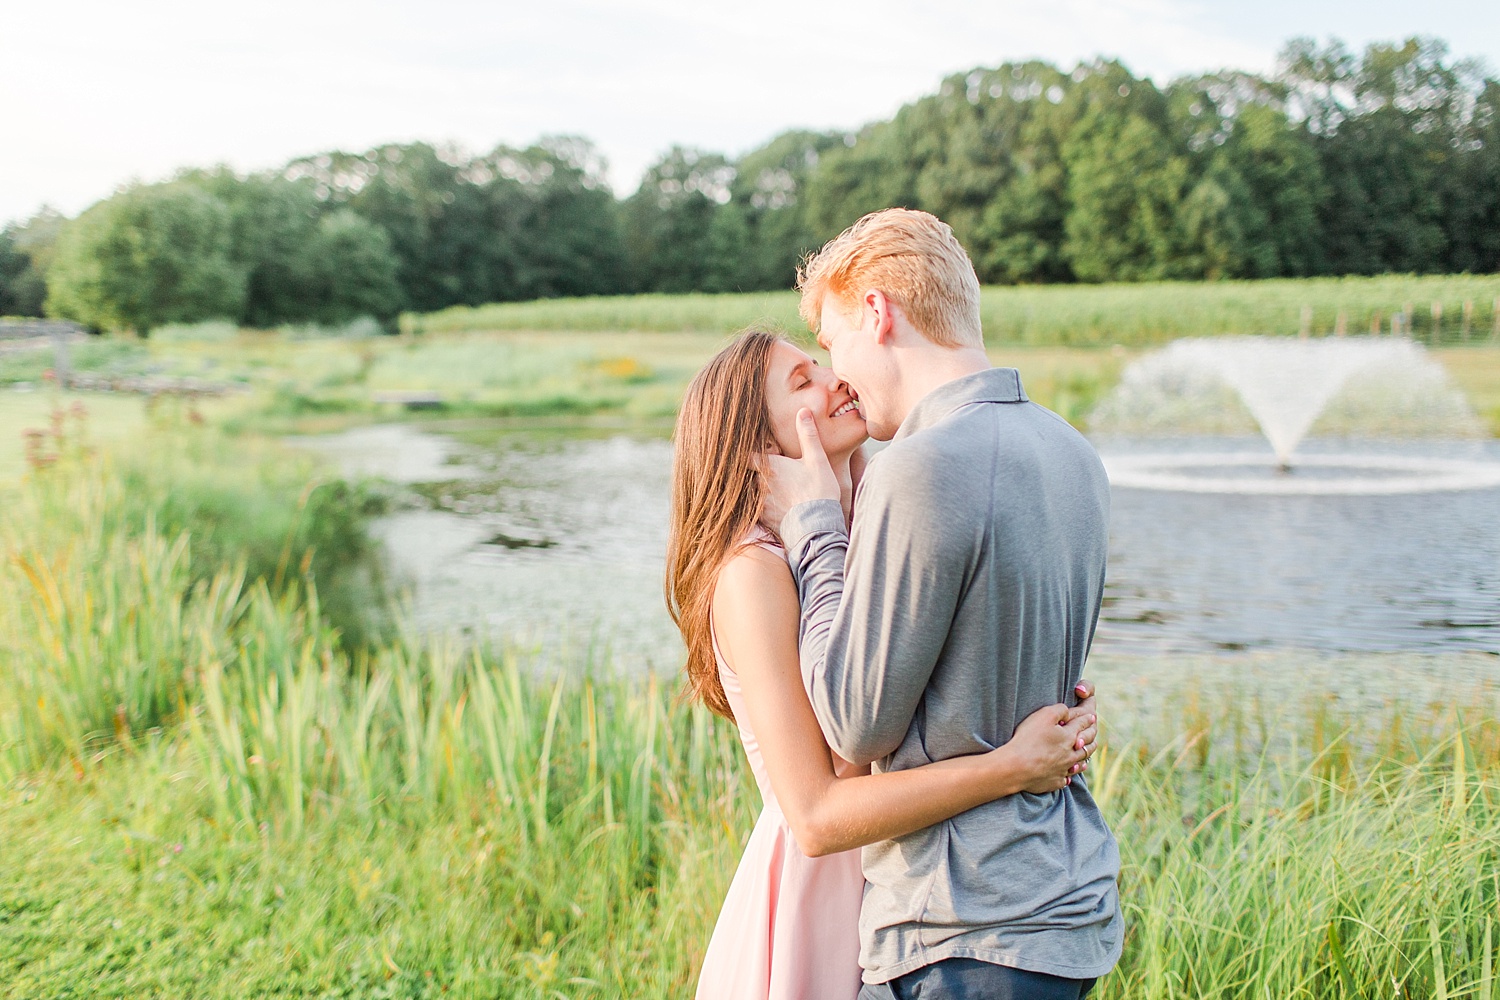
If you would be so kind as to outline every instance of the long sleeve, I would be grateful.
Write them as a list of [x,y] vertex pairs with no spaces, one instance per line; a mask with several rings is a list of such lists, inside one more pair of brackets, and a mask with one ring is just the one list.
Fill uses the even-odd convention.
[[[1038,706],[1062,701],[1082,670],[1099,611],[1108,547],[1109,484],[1097,455],[1085,439],[1058,416],[1027,401],[1014,369],[990,369],[942,385],[915,405],[889,444],[869,461],[848,532],[836,501],[819,501],[794,508],[779,526],[802,601],[801,653],[815,712],[829,744],[844,758],[890,772],[992,748],[1010,739],[1017,725]],[[1120,954],[1124,934],[1116,885],[1120,854],[1085,781],[1049,796],[1009,795],[894,840],[874,843],[863,849],[862,963],[868,982],[885,982],[915,967],[965,955],[1075,980],[1106,973]]]
[[803,608],[801,652],[805,672],[810,675],[812,705],[831,747],[843,758],[860,765],[891,755],[903,741],[944,646],[972,556],[973,536],[956,545],[956,525],[933,519],[935,494],[949,485],[907,462],[881,462],[868,473],[856,509],[852,534],[846,534],[840,506],[832,499],[805,503],[789,512],[781,527]]

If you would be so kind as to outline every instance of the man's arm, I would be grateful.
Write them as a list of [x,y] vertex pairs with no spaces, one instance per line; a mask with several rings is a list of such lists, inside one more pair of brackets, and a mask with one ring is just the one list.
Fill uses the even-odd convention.
[[888,453],[868,472],[855,513],[851,539],[837,501],[818,499],[795,506],[781,522],[781,533],[798,586],[802,609],[801,658],[810,676],[813,707],[830,745],[844,758],[860,765],[887,756],[902,743],[947,637],[967,571],[974,540],[958,538],[960,526],[945,521],[940,513],[954,498],[941,498],[941,484],[917,464]]
[[[801,657],[817,719],[829,743],[843,758],[863,765],[888,755],[902,743],[947,637],[977,547],[971,519],[962,516],[987,498],[963,496],[959,482],[945,483],[934,464],[915,462],[893,449],[883,454],[855,508],[853,558],[837,484],[823,452],[809,410],[797,417],[802,457],[766,456],[769,488],[763,501],[762,522],[781,533],[797,583],[802,615]],[[1074,692],[1081,701],[1070,711],[1070,719],[1096,713],[1092,684],[1081,681]],[[1079,748],[1093,752],[1092,734]]]

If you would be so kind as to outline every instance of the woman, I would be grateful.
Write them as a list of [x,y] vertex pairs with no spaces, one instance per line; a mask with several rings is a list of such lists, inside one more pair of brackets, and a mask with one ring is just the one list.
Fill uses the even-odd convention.
[[817,416],[819,435],[851,509],[865,423],[842,381],[778,335],[752,329],[714,357],[691,383],[677,422],[667,580],[667,602],[687,646],[689,690],[711,710],[735,722],[765,803],[724,904],[706,955],[698,989],[699,1000],[853,1000],[860,989],[858,917],[863,886],[856,847],[920,830],[991,800],[1023,791],[1042,793],[1060,789],[1085,767],[1095,726],[1091,700],[1075,709],[1050,705],[1022,721],[1010,742],[988,753],[875,776],[840,759],[829,750],[813,713],[798,659],[799,611],[796,588],[776,537],[756,525],[762,498],[758,459],[769,450],[796,456],[795,415],[805,405]]

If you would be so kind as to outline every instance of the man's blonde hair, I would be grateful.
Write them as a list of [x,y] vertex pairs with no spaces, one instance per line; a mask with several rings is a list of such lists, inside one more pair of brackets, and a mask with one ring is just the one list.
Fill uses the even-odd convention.
[[816,331],[824,303],[830,297],[847,313],[857,310],[860,296],[873,288],[899,305],[914,328],[935,344],[950,347],[983,347],[980,313],[980,286],[971,261],[947,224],[925,212],[895,208],[867,214],[805,261],[798,273],[801,317]]

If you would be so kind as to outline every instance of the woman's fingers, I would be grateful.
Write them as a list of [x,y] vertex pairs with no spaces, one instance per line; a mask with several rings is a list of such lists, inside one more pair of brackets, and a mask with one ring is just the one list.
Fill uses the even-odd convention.
[[1088,715],[1097,715],[1097,700],[1092,697],[1083,700],[1068,710],[1068,716],[1070,721],[1075,718]]
[[1097,731],[1096,720],[1092,715],[1075,719],[1063,726],[1063,732],[1071,736],[1067,758],[1067,774],[1069,779],[1085,770],[1089,759],[1092,755]]

